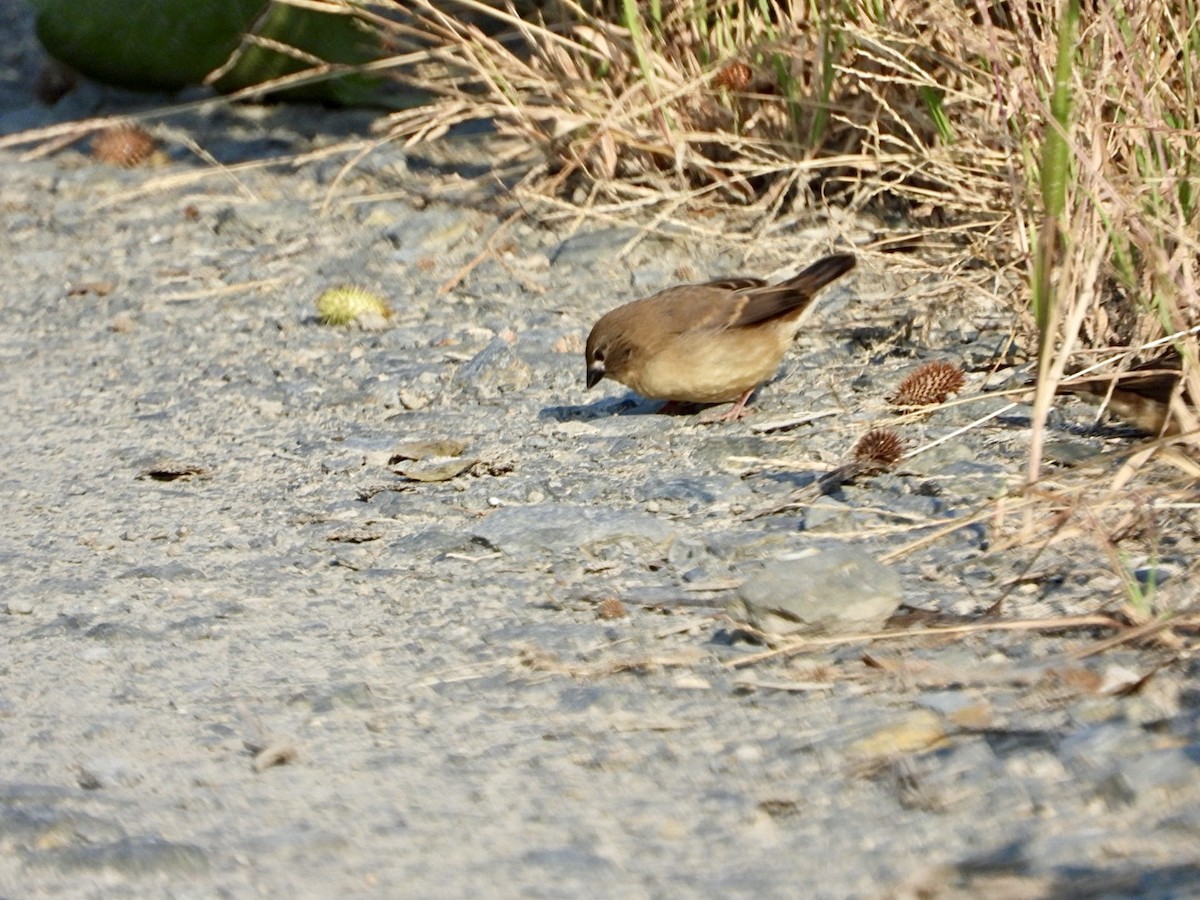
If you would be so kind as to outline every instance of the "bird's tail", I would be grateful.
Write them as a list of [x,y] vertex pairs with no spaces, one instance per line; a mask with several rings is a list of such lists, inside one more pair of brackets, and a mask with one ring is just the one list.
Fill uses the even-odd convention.
[[851,254],[835,254],[823,258],[814,263],[792,278],[779,284],[775,287],[811,294],[815,293],[825,286],[853,269],[856,264],[856,258]]
[[729,327],[744,327],[771,320],[783,318],[797,326],[812,308],[815,297],[822,287],[854,268],[856,261],[852,254],[838,254],[823,258],[789,280],[774,285],[748,287],[739,291],[743,296],[744,300],[734,319],[729,323]]

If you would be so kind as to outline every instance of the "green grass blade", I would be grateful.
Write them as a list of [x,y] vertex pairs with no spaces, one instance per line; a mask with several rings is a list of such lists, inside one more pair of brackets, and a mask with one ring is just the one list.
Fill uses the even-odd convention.
[[1054,316],[1054,299],[1051,278],[1066,201],[1067,183],[1070,170],[1070,151],[1068,137],[1071,121],[1071,87],[1076,49],[1080,4],[1079,0],[1067,0],[1060,21],[1053,90],[1050,101],[1051,121],[1047,123],[1043,145],[1040,183],[1044,215],[1036,250],[1032,301],[1035,319],[1039,333],[1039,349],[1044,354],[1051,342],[1051,327]]

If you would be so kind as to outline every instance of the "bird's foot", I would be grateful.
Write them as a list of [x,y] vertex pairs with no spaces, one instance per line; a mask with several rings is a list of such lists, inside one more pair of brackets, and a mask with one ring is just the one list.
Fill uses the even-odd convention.
[[731,408],[722,412],[713,411],[702,416],[697,421],[701,424],[708,424],[737,421],[753,414],[753,410],[745,408],[753,390],[746,392],[733,404]]

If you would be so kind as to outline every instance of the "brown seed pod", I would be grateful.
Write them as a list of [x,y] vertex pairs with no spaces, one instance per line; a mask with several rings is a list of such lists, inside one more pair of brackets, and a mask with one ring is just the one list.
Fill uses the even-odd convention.
[[135,167],[147,161],[155,152],[157,145],[153,137],[139,126],[132,124],[120,124],[106,128],[96,134],[91,143],[91,151],[93,158],[100,162],[125,167]]
[[600,601],[597,610],[597,614],[598,618],[608,620],[627,617],[628,613],[625,606],[622,601],[614,597],[606,597]]
[[946,401],[949,395],[960,390],[965,383],[965,377],[961,368],[954,364],[942,361],[934,361],[922,365],[902,380],[894,395],[888,399],[893,405],[903,407],[917,407],[941,404]]
[[903,455],[903,442],[894,430],[887,429],[873,429],[862,436],[856,444],[853,451],[854,460],[861,468],[862,474],[875,474],[891,470]]
[[715,87],[724,88],[735,91],[744,90],[749,84],[753,75],[752,68],[743,62],[733,62],[725,66],[714,78],[712,83]]

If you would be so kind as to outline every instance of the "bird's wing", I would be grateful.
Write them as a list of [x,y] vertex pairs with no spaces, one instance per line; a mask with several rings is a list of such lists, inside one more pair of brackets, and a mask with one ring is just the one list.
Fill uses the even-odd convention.
[[652,311],[662,327],[664,335],[677,335],[695,331],[717,331],[729,328],[745,301],[738,291],[766,286],[763,280],[750,278],[730,278],[705,283],[670,287],[634,305]]
[[856,263],[854,256],[849,254],[839,254],[829,256],[817,261],[795,276],[779,284],[768,286],[754,286],[740,289],[736,294],[739,304],[736,312],[727,327],[745,327],[787,315],[810,305],[816,294],[825,286],[854,268]]
[[1169,402],[1182,376],[1182,361],[1177,353],[1170,352],[1135,365],[1123,372],[1074,378],[1068,376],[1067,381],[1059,386],[1058,393],[1085,393],[1104,395],[1115,389],[1125,390],[1162,403]]
[[721,331],[752,326],[788,315],[809,306],[816,292],[827,284],[854,268],[856,259],[850,253],[827,256],[813,264],[794,277],[776,285],[769,285],[761,279],[749,277],[723,278],[700,284],[684,285],[668,288],[639,303],[655,309],[665,333],[677,335],[692,331]]
[[729,292],[766,286],[766,280],[752,277],[727,277],[719,279],[715,279],[692,287],[699,288],[724,290]]

